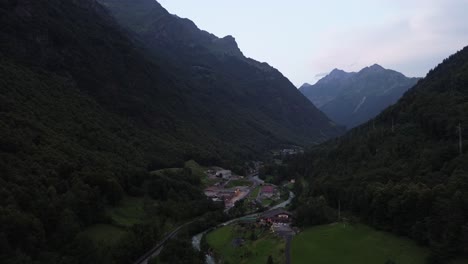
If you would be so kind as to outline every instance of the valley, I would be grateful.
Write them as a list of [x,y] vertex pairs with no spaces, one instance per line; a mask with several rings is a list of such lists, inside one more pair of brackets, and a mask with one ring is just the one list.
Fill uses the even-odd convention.
[[364,1],[334,3],[307,1],[227,1],[135,0],[0,0],[0,263],[11,264],[263,264],[343,264],[468,264],[468,30],[463,10],[468,10],[466,1],[395,2],[391,1],[368,3]]

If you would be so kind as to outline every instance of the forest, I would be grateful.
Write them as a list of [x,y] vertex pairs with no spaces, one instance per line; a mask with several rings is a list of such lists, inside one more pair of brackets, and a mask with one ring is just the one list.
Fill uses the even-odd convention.
[[299,197],[295,200],[301,225],[312,225],[336,221],[338,209],[376,228],[412,238],[421,244],[430,247],[432,251],[429,263],[444,263],[454,257],[468,254],[468,122],[468,47],[446,59],[413,87],[394,105],[386,109],[374,119],[350,131],[346,135],[313,148],[302,156],[295,159],[289,163],[288,173],[297,177],[295,190]]

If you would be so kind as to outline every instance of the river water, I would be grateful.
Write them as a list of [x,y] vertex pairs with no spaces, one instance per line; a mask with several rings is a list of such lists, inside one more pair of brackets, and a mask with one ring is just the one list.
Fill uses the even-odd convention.
[[[193,248],[200,252],[201,249],[201,240],[204,235],[208,232],[212,230],[211,228],[209,229],[204,231],[192,237],[192,244]],[[294,193],[290,192],[288,200],[285,201],[269,209],[268,211],[280,208],[285,207],[290,204],[293,198],[295,197]],[[217,226],[225,226],[230,224],[244,217],[255,216],[259,214],[250,214],[252,215],[248,215],[237,218],[226,222],[219,225]],[[216,261],[211,255],[207,254],[204,256],[206,257],[205,262],[207,264],[216,264]]]
[[[202,250],[201,249],[201,240],[204,235],[208,232],[208,231],[209,230],[205,231],[192,237],[192,247],[198,251]],[[205,263],[208,264],[216,264],[216,262],[214,258],[210,255],[209,254],[205,254]]]

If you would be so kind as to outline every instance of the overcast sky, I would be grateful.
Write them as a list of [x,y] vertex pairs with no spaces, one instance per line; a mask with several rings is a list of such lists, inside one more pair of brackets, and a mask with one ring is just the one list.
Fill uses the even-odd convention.
[[364,67],[377,63],[386,68],[394,69],[412,77],[423,76],[445,58],[468,44],[468,0],[330,0],[324,1],[308,0],[158,0],[168,11],[179,16],[188,18],[195,22],[199,27],[220,37],[231,35],[235,37],[240,48],[246,56],[268,63],[278,69],[298,87],[305,82],[313,83],[321,76],[335,68],[339,68],[348,71],[356,71]]

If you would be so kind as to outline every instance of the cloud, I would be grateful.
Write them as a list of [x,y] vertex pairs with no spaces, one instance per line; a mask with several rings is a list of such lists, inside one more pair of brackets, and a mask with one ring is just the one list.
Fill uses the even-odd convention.
[[468,0],[430,0],[422,1],[418,0],[412,1],[393,0],[404,12],[389,18],[382,22],[375,25],[334,30],[325,32],[317,38],[325,40],[316,52],[311,57],[311,66],[317,73],[337,68],[343,68],[348,71],[356,70],[375,63],[381,64],[385,67],[397,69],[411,76],[422,76],[444,58],[462,48],[468,44],[468,25],[465,12],[468,8]]
[[325,73],[320,73],[315,75],[314,77],[317,79],[324,77],[327,75],[328,75],[329,72],[323,72]]

